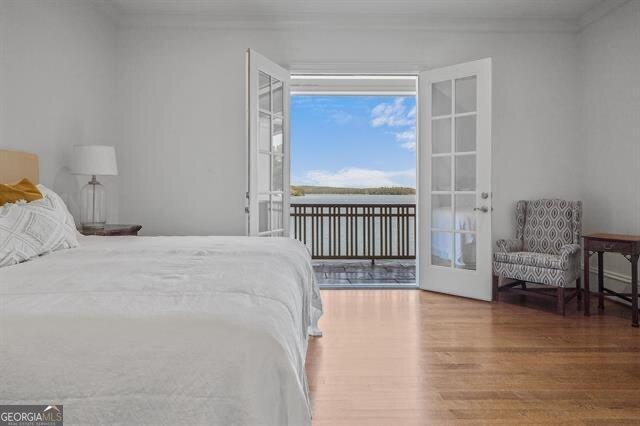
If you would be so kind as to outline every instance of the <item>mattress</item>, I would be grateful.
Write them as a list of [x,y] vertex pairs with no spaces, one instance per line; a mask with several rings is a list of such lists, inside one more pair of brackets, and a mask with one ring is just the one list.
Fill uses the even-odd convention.
[[216,237],[83,237],[78,248],[56,252],[24,263],[0,269],[0,396],[0,404],[64,404],[65,424],[204,424],[227,425],[306,425],[312,421],[304,366],[309,332],[317,333],[317,321],[323,311],[308,252],[300,242],[284,238]]

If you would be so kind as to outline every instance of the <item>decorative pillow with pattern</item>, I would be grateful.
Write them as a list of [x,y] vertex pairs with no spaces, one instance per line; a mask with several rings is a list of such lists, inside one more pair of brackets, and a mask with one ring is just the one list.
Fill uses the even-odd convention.
[[44,198],[30,202],[9,203],[0,207],[0,267],[16,264],[57,250],[72,248],[78,245],[75,223],[64,202],[56,193],[42,185],[37,185]]

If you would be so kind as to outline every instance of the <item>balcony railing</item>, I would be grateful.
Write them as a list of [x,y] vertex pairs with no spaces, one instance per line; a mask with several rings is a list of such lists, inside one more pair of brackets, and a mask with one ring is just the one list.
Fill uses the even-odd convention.
[[305,204],[291,203],[291,228],[292,236],[305,244],[309,249],[314,259],[415,259],[416,247],[416,204]]

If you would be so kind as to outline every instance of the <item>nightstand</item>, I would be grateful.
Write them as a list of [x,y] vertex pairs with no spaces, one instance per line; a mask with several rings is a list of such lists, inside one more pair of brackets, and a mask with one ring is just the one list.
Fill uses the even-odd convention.
[[141,225],[108,224],[102,229],[91,229],[79,228],[78,231],[84,235],[111,236],[137,236],[138,232],[142,227]]

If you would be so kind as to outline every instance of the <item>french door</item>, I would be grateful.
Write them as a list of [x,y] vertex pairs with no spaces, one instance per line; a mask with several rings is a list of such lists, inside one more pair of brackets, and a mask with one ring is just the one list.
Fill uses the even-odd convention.
[[249,48],[247,52],[247,88],[248,166],[248,189],[247,194],[248,234],[263,236],[289,236],[289,218],[290,143],[289,138],[289,97],[290,77],[288,71]]
[[491,255],[492,251],[491,228],[491,59],[481,60],[423,72],[419,77],[419,147],[418,151],[419,255],[418,282],[423,289],[483,300],[491,300]]

